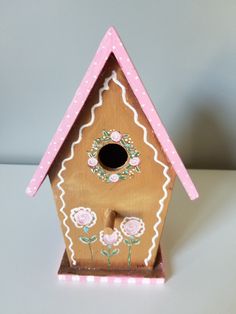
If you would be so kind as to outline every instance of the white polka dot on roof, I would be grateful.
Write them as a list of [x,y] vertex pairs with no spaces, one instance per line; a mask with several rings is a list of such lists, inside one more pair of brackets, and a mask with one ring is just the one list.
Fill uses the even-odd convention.
[[[186,190],[191,197],[193,198],[197,196],[197,192],[191,181],[191,179],[186,173],[186,168],[182,165],[178,155],[175,151],[174,146],[167,143],[172,144],[168,136],[162,126],[150,100],[147,95],[137,74],[124,48],[122,43],[113,28],[110,28],[107,32],[83,81],[89,88],[79,87],[80,91],[78,91],[70,106],[70,112],[65,116],[71,123],[67,125],[63,119],[63,121],[57,132],[61,132],[63,136],[59,137],[56,132],[54,139],[59,140],[59,145],[52,142],[48,145],[54,144],[53,153],[48,151],[43,158],[39,168],[40,169],[40,178],[43,179],[46,175],[49,168],[46,164],[51,164],[73,124],[76,117],[79,113],[95,80],[100,72],[111,51],[113,51],[116,57],[120,62],[121,67],[124,73],[126,73],[131,87],[136,93],[137,98],[146,102],[140,106],[144,109],[145,113],[152,126],[156,128],[156,126],[160,129],[160,133],[152,129],[152,132],[157,134],[163,148],[167,150],[167,155],[170,154],[176,159],[170,159],[172,164],[175,165],[175,170],[178,174],[182,183],[186,186]],[[80,99],[80,104],[78,109],[77,106],[72,107],[72,105],[78,103],[77,97]],[[40,185],[42,180],[37,180],[36,188]],[[48,159],[49,155],[53,158],[50,162]],[[94,73],[96,70],[96,76]],[[186,181],[182,178],[186,178]],[[30,194],[34,194],[32,191]],[[33,183],[31,183],[32,188]]]

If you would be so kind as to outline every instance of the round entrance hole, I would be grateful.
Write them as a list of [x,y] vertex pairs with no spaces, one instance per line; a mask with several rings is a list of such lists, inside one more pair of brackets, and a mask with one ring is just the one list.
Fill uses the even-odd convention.
[[126,151],[121,145],[117,144],[107,144],[101,148],[99,152],[98,157],[100,163],[105,169],[110,170],[114,170],[118,168],[119,168],[125,164],[128,158],[128,155]]

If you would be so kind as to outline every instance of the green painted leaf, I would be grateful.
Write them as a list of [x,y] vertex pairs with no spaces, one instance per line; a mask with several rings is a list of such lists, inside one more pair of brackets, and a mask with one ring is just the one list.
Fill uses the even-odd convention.
[[119,179],[122,180],[124,180],[126,177],[127,176],[122,173],[117,174],[119,175]]
[[126,239],[124,239],[124,243],[129,246],[131,245],[131,244],[130,240]]
[[109,138],[109,133],[107,131],[103,130],[103,136],[106,136],[104,137]]
[[108,257],[109,255],[109,253],[105,250],[101,250],[101,255]]
[[114,256],[118,254],[119,253],[119,249],[115,249],[111,252],[111,256]]
[[133,239],[131,240],[132,244],[136,245],[140,244],[140,240],[138,239]]
[[140,173],[141,172],[139,167],[137,165],[135,168],[136,172]]
[[90,239],[90,243],[93,243],[97,241],[97,239],[96,235],[93,235]]
[[82,243],[87,244],[91,243],[90,242],[90,239],[87,237],[80,236],[79,239]]

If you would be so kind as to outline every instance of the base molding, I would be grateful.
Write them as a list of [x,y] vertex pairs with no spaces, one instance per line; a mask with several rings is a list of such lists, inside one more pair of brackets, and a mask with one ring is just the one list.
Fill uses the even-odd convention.
[[137,269],[139,270],[111,270],[89,269],[82,269],[78,267],[71,267],[65,250],[60,267],[58,271],[58,276],[59,280],[72,281],[84,282],[109,283],[117,283],[140,284],[161,284],[165,282],[165,275],[162,254],[160,246],[159,248],[153,269],[149,270]]

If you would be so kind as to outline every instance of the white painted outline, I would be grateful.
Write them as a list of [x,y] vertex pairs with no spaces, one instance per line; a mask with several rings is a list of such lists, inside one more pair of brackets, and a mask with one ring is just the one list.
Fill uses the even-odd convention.
[[147,258],[145,258],[144,262],[146,266],[147,266],[152,256],[152,252],[155,247],[155,242],[159,235],[158,231],[158,227],[161,222],[161,218],[160,216],[162,212],[164,205],[164,200],[168,197],[168,193],[166,188],[170,181],[170,178],[167,173],[169,167],[162,162],[158,160],[158,153],[156,149],[152,144],[148,142],[147,137],[147,130],[138,120],[138,114],[136,110],[127,102],[126,97],[126,90],[124,86],[117,80],[117,76],[115,71],[113,71],[112,74],[113,81],[122,89],[122,98],[124,103],[127,107],[133,111],[134,115],[134,120],[135,122],[139,127],[143,129],[143,139],[146,145],[148,145],[154,152],[154,161],[159,164],[164,168],[163,173],[166,178],[166,180],[162,187],[163,191],[164,191],[164,195],[159,201],[160,207],[156,214],[157,220],[157,221],[153,227],[155,233],[152,239],[152,245],[149,250]]
[[103,102],[102,94],[104,90],[109,90],[109,86],[108,85],[109,82],[112,78],[113,73],[111,76],[106,79],[105,80],[102,88],[99,89],[99,102],[92,107],[91,110],[91,119],[88,123],[81,126],[79,132],[79,136],[77,140],[72,143],[71,148],[70,156],[69,157],[64,159],[62,162],[61,168],[58,174],[58,176],[60,180],[57,185],[58,188],[61,192],[60,197],[59,197],[62,203],[62,205],[59,211],[63,214],[64,218],[63,221],[63,225],[64,225],[66,229],[65,236],[69,241],[70,242],[69,249],[71,253],[71,258],[73,265],[76,265],[76,261],[74,257],[75,255],[73,248],[73,242],[70,236],[69,237],[70,228],[67,224],[68,216],[64,211],[65,207],[65,203],[64,198],[65,192],[62,186],[64,182],[64,178],[62,177],[62,173],[66,170],[65,163],[68,161],[73,159],[74,155],[74,149],[75,145],[80,143],[82,139],[82,135],[83,129],[88,127],[92,125],[93,124],[95,119],[95,115],[94,112],[96,108],[102,106]]
[[61,174],[66,170],[65,163],[68,161],[73,159],[74,155],[74,149],[75,145],[80,143],[82,139],[82,135],[83,129],[89,127],[93,125],[95,119],[95,115],[94,113],[96,108],[102,106],[103,102],[102,94],[104,90],[109,90],[108,84],[111,79],[121,88],[122,92],[122,98],[124,103],[134,114],[134,121],[143,131],[143,139],[146,145],[148,145],[154,152],[154,161],[159,164],[164,168],[163,173],[167,180],[165,182],[162,187],[164,192],[164,196],[159,200],[160,207],[156,214],[157,221],[153,227],[155,233],[152,239],[152,244],[148,252],[148,256],[144,261],[146,267],[152,256],[152,252],[155,247],[155,242],[159,235],[158,231],[158,227],[161,222],[161,215],[164,205],[164,200],[167,198],[168,194],[166,187],[170,183],[170,178],[167,173],[169,167],[160,161],[158,159],[158,153],[156,149],[152,144],[148,142],[147,137],[147,131],[145,127],[138,121],[138,114],[136,110],[127,102],[126,97],[126,90],[124,86],[120,82],[117,78],[117,74],[113,70],[111,76],[105,79],[103,86],[99,91],[99,102],[91,108],[91,120],[86,124],[82,125],[79,131],[79,136],[77,140],[72,143],[71,148],[70,156],[62,161],[62,165],[60,170],[58,176],[60,180],[57,185],[58,189],[61,191],[60,198],[62,205],[59,211],[64,215],[63,224],[66,228],[65,237],[70,241],[69,249],[71,253],[71,259],[74,266],[77,263],[74,257],[73,242],[69,235],[70,229],[66,222],[68,219],[68,217],[64,210],[65,208],[65,203],[64,198],[65,192],[61,185],[64,183],[64,179]]
[[[70,213],[70,217],[76,228],[82,228],[86,227],[89,228],[93,227],[96,223],[97,221],[97,217],[96,213],[89,208],[80,206],[72,209],[71,209]],[[75,215],[80,211],[84,211],[90,214],[92,218],[90,222],[88,224],[82,225],[78,224],[75,218]]]
[[132,215],[132,217],[126,216],[122,221],[120,224],[120,228],[125,236],[130,237],[131,235],[127,233],[124,227],[124,226],[128,221],[133,220],[138,221],[141,225],[140,229],[138,233],[133,236],[136,237],[140,237],[144,234],[145,230],[145,225],[142,219],[137,217],[133,217]]

